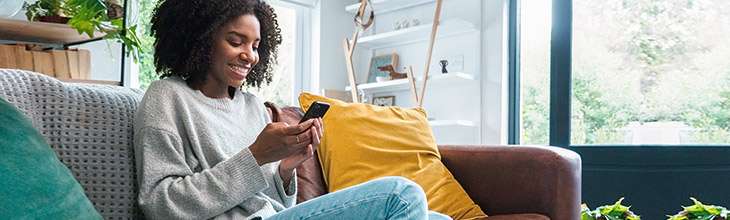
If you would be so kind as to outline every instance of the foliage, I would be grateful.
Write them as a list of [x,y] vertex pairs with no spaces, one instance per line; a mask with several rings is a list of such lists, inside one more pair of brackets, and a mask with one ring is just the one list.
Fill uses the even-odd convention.
[[548,139],[549,119],[549,103],[544,99],[540,98],[540,91],[546,91],[536,87],[526,87],[522,97],[525,98],[524,103],[521,109],[521,118],[523,130],[522,142],[530,144],[547,144],[549,140]]
[[141,49],[140,40],[138,37],[136,24],[123,29],[123,18],[110,18],[107,12],[107,5],[100,0],[40,0],[32,4],[25,4],[27,18],[32,21],[37,19],[40,16],[52,16],[54,15],[70,17],[68,24],[79,32],[79,34],[86,34],[93,39],[94,32],[98,31],[105,34],[104,38],[125,44],[127,55],[132,54],[135,61],[137,60]]
[[[151,26],[151,22],[148,20],[139,22],[140,32],[140,41],[143,49],[140,55],[139,82],[140,88],[144,90],[155,80],[159,79],[154,64],[154,37],[152,37],[150,30]],[[157,3],[157,0],[139,0],[139,18],[151,18],[154,9]]]
[[39,0],[31,4],[24,3],[24,8],[26,11],[26,17],[31,21],[36,20],[39,16],[44,16],[61,15],[61,2],[56,0]]
[[636,215],[631,211],[630,212],[630,207],[620,205],[624,198],[620,198],[617,202],[612,205],[607,205],[601,206],[592,211],[584,203],[581,207],[581,220],[640,220],[640,216]]
[[722,219],[723,220],[728,219],[728,216],[730,216],[730,210],[724,207],[711,205],[705,205],[701,203],[701,202],[694,198],[690,198],[694,203],[694,205],[686,207],[683,207],[684,210],[673,216],[669,216],[668,220],[718,220]]

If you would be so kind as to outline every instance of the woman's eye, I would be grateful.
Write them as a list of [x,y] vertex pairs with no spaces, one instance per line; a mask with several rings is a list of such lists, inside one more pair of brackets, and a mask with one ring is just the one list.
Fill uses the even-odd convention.
[[232,46],[237,47],[242,45],[242,43],[237,42],[229,41],[229,44]]
[[252,47],[253,51],[257,51],[258,49],[258,47]]

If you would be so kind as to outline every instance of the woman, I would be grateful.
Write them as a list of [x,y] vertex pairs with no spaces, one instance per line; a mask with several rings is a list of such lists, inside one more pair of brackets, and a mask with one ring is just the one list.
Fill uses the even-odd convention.
[[313,155],[313,150],[319,145],[323,130],[321,118],[309,120],[300,124],[272,123],[263,103],[255,96],[241,90],[242,85],[258,87],[271,81],[271,69],[281,37],[275,14],[270,6],[259,0],[165,0],[156,8],[152,21],[152,32],[155,38],[155,65],[162,78],[151,85],[144,96],[135,118],[135,147],[140,192],[138,202],[146,217],[153,219],[423,219],[431,217],[449,218],[443,215],[428,212],[424,193],[418,185],[403,178],[391,177],[375,180],[317,198],[295,206],[296,184],[295,168]]

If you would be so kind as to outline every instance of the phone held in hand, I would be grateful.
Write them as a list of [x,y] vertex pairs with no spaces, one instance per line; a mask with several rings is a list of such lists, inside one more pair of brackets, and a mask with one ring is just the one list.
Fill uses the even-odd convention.
[[307,120],[314,118],[319,118],[324,117],[325,114],[328,110],[330,106],[328,103],[314,101],[310,106],[309,108],[302,118],[299,123],[301,123]]

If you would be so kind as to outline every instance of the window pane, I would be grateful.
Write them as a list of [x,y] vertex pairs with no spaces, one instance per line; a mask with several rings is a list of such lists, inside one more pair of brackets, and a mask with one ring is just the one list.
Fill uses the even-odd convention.
[[150,83],[160,78],[155,72],[154,61],[154,37],[152,37],[150,32],[151,24],[149,18],[151,18],[156,4],[157,4],[157,0],[139,0],[139,12],[138,16],[139,20],[138,24],[140,41],[143,49],[139,58],[139,87],[144,90],[146,90]]
[[730,54],[730,9],[730,0],[639,0],[635,1],[615,0],[582,0],[573,2],[573,84],[571,144],[697,144],[730,143],[730,64],[727,60]]
[[549,87],[550,65],[550,42],[552,18],[552,0],[532,0],[528,1],[521,1],[519,16],[520,41],[520,73],[520,142],[524,144],[548,144],[549,124],[549,98],[550,94]]
[[296,72],[296,60],[297,24],[296,9],[288,7],[283,7],[275,5],[273,7],[277,15],[277,19],[282,35],[282,44],[279,46],[277,62],[274,66],[272,81],[269,85],[263,85],[261,89],[252,89],[251,92],[255,93],[263,100],[273,102],[281,106],[285,106],[294,105],[293,98],[294,89],[293,85]]

